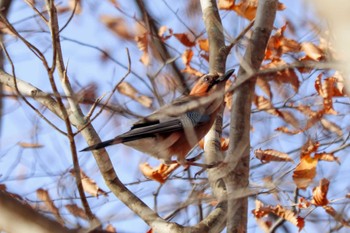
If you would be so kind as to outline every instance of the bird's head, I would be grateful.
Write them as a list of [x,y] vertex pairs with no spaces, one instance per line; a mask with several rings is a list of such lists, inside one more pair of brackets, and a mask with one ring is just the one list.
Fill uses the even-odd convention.
[[207,74],[202,76],[196,83],[192,89],[190,93],[190,95],[203,95],[207,94],[210,90],[214,90],[215,89],[214,87],[219,84],[221,83],[225,83],[232,74],[236,70],[232,69],[230,70],[229,70],[224,74],[220,76],[219,74]]

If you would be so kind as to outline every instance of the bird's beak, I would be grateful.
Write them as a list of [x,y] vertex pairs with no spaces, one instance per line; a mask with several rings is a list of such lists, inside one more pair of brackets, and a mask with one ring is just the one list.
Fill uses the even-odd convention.
[[235,70],[236,69],[232,69],[228,70],[225,74],[221,76],[217,79],[216,80],[218,83],[221,82],[228,80],[234,72]]

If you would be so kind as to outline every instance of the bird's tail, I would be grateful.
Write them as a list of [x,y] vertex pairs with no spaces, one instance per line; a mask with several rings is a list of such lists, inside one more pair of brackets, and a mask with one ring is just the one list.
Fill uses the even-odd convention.
[[96,150],[109,146],[116,144],[118,144],[122,142],[122,139],[117,137],[118,138],[111,139],[94,145],[87,147],[80,151],[80,152],[87,151]]

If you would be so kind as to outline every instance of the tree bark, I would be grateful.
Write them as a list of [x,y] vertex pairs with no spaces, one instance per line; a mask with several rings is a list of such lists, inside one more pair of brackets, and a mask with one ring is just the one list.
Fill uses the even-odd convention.
[[[230,128],[230,141],[228,155],[234,159],[230,160],[234,168],[224,179],[226,185],[228,202],[227,232],[247,232],[248,197],[244,195],[247,191],[249,182],[249,163],[250,159],[249,155],[250,147],[250,120],[252,96],[254,92],[255,82],[256,78],[249,80],[236,89],[232,97],[231,119]],[[277,6],[277,0],[260,0],[258,4],[257,13],[253,29],[253,33],[244,56],[241,62],[240,69],[238,73],[238,80],[242,79],[246,76],[258,71],[265,55],[265,49],[273,27]],[[243,148],[243,153],[235,153]],[[236,199],[237,196],[242,198]]]

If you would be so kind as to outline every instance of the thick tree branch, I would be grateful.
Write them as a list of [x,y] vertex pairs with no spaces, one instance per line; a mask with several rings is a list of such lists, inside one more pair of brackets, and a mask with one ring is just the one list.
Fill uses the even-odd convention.
[[[232,197],[237,195],[237,190],[245,191],[249,183],[249,177],[250,121],[251,104],[254,91],[255,79],[251,79],[237,88],[232,97],[231,121],[230,128],[230,141],[228,155],[230,159],[231,166],[236,168],[224,178],[227,190],[228,204],[228,215],[227,232],[247,232],[247,213],[248,201],[247,197],[238,200]],[[253,33],[242,61],[238,75],[238,79],[251,75],[259,70],[261,64],[265,54],[265,49],[273,27],[277,6],[277,0],[260,0],[258,4],[257,14],[253,28]],[[235,154],[242,148],[244,148],[243,153]]]
[[33,209],[28,206],[24,205],[18,201],[6,194],[0,191],[0,231],[4,230],[5,232],[28,233],[69,233],[76,232],[78,231],[66,229],[59,223],[41,215]]

